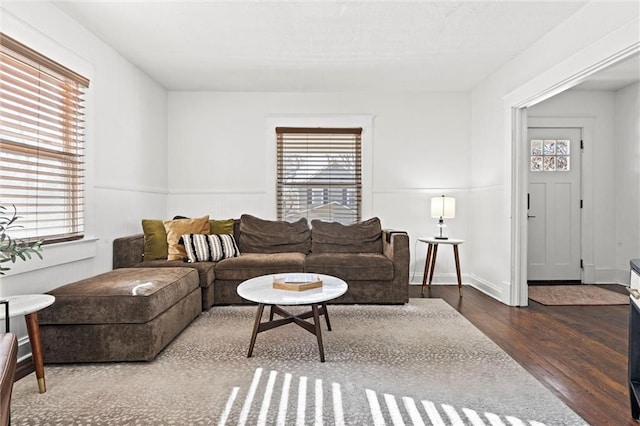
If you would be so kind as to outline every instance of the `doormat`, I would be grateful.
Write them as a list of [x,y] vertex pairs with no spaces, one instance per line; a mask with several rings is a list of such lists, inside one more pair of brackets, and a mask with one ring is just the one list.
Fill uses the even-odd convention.
[[544,305],[552,305],[620,305],[629,304],[629,295],[619,293],[594,285],[553,285],[549,286],[528,286],[529,299]]

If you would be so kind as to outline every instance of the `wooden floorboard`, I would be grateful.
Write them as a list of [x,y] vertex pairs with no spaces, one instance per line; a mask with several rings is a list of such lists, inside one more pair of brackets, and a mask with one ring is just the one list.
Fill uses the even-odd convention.
[[[472,288],[465,287],[463,299],[458,298],[457,286],[439,285],[424,293],[425,297],[442,298],[503,349],[539,381],[591,425],[636,425],[630,413],[627,378],[628,325],[629,305],[597,306],[547,306],[531,301],[529,307],[509,307]],[[420,297],[420,286],[410,286],[410,297]],[[624,286],[602,286],[615,291],[626,293]]]

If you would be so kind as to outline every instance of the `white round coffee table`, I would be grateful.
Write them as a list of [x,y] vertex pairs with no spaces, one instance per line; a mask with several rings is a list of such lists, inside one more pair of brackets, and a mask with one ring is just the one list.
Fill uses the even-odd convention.
[[[258,333],[282,326],[293,322],[316,336],[319,349],[321,362],[325,361],[319,316],[324,315],[328,330],[332,331],[327,310],[326,302],[336,298],[346,293],[348,286],[343,280],[329,275],[312,274],[322,280],[322,287],[299,291],[277,289],[273,288],[274,277],[281,277],[287,274],[272,274],[253,278],[243,282],[237,288],[238,295],[246,300],[258,303],[258,307],[249,349],[247,357],[251,357]],[[279,306],[310,305],[311,310],[298,315],[292,314]],[[265,305],[270,305],[270,321],[261,322]],[[315,320],[313,324],[304,320],[311,317]],[[283,318],[273,320],[274,313]]]
[[[41,345],[38,319],[37,312],[49,306],[55,302],[55,296],[44,294],[26,294],[24,295],[11,296],[0,300],[4,304],[6,300],[8,304],[9,317],[15,317],[24,315],[32,351],[32,357],[40,394],[46,392],[46,387],[44,371],[44,366]],[[0,308],[0,319],[5,319],[7,331],[9,331],[9,319],[6,319],[5,307]]]

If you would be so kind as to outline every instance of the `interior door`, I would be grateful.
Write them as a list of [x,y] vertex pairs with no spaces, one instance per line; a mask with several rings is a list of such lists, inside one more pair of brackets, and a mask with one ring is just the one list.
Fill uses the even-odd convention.
[[538,128],[528,127],[527,149],[529,153],[528,234],[528,281],[566,281],[581,280],[581,222],[581,128]]

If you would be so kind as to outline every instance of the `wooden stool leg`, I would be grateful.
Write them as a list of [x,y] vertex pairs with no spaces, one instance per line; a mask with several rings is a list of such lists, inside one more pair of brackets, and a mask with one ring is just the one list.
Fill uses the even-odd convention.
[[457,280],[459,292],[459,296],[461,297],[463,296],[462,289],[462,285],[461,274],[459,257],[458,246],[459,245],[455,244],[453,246],[455,261],[457,277]]
[[36,312],[25,315],[27,329],[31,345],[33,362],[40,393],[46,393],[46,387],[44,371],[44,367],[39,329],[39,325],[37,313]]

